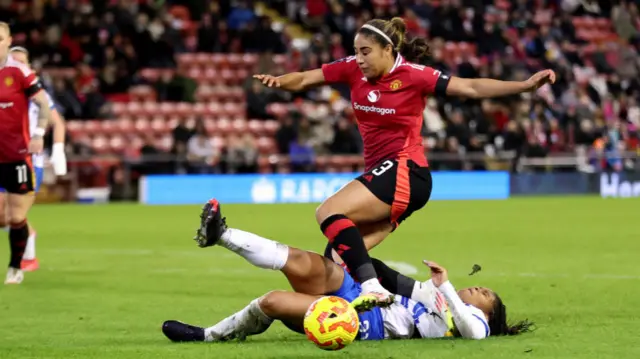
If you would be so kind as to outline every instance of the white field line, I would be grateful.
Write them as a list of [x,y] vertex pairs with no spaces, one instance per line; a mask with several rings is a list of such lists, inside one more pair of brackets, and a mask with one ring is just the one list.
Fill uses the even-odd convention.
[[[63,248],[53,248],[43,252],[63,253],[83,255],[109,255],[142,256],[167,255],[181,257],[206,257],[233,258],[238,256],[221,248],[195,249],[191,251],[186,250],[182,251],[137,249],[117,249],[113,248],[95,249]],[[640,280],[640,275],[619,274],[607,273],[575,275],[564,273],[547,273],[525,272],[515,273],[481,271],[474,276],[481,277],[511,277],[545,279],[550,279],[554,278],[563,279],[602,280]],[[406,262],[399,261],[383,260],[386,264],[404,274],[410,276],[416,276],[416,279],[426,278],[427,274],[426,270],[420,270],[415,266]],[[244,268],[208,268],[203,270],[204,273],[216,274],[259,275],[259,273],[269,273],[273,272],[250,267]],[[189,269],[177,268],[164,268],[152,269],[145,272],[155,274],[188,273],[194,271]],[[78,268],[67,268],[63,269],[47,268],[51,271],[74,272],[86,271],[86,269]]]

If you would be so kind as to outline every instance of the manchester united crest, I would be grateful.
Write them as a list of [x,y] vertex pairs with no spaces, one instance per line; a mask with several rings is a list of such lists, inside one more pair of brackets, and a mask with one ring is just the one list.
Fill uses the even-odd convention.
[[402,86],[402,82],[399,80],[394,80],[390,85],[390,89],[393,91],[400,89]]
[[14,79],[11,77],[6,77],[4,80],[4,84],[8,87],[12,86],[14,82]]

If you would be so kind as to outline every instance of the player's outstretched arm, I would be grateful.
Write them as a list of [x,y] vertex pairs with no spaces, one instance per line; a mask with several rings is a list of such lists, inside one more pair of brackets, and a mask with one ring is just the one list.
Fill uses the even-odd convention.
[[521,93],[534,91],[547,83],[552,84],[556,81],[556,74],[551,70],[544,70],[538,72],[525,81],[505,81],[483,78],[469,79],[457,77],[452,77],[447,87],[446,94],[450,96],[457,96],[477,99],[507,96]]
[[432,283],[436,286],[445,297],[456,327],[462,337],[469,339],[485,339],[489,334],[487,320],[479,315],[473,312],[462,300],[451,283],[449,282],[447,270],[443,267],[432,261],[423,262],[430,268],[431,272]]
[[295,92],[304,91],[323,84],[325,83],[325,78],[322,69],[315,69],[309,71],[289,73],[278,77],[265,74],[258,74],[253,76],[253,78],[259,80],[266,86],[279,88],[286,91]]

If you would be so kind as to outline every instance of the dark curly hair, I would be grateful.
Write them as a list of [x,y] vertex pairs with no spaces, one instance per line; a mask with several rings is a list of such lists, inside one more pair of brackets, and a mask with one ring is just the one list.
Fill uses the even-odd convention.
[[494,291],[495,299],[493,309],[488,323],[490,330],[490,335],[495,336],[516,335],[534,330],[534,323],[527,319],[514,323],[509,324],[507,321],[506,307],[499,296]]

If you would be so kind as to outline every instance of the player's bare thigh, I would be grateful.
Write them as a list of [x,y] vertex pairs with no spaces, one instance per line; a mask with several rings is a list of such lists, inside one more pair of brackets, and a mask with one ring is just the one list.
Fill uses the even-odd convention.
[[385,238],[391,234],[393,230],[393,226],[389,220],[390,219],[386,219],[373,223],[369,223],[358,225],[358,229],[363,237],[363,239],[368,252],[381,243]]
[[341,214],[347,217],[357,225],[369,223],[375,223],[390,217],[391,206],[378,199],[366,186],[357,180],[353,180],[337,192],[323,202],[316,210],[316,218],[319,225],[327,218],[332,215]]
[[35,199],[35,193],[23,194],[18,194],[8,193],[6,197],[7,197],[8,207],[8,216],[11,223],[19,223],[25,220],[27,216],[29,210],[33,204]]
[[335,292],[340,289],[344,278],[344,271],[340,266],[319,254],[290,247],[287,262],[282,270],[289,282],[292,288],[295,292],[313,295],[321,295]]
[[320,297],[301,293],[282,291],[273,291],[264,295],[260,300],[260,307],[264,314],[273,319],[284,321],[291,324],[295,327],[302,328],[305,313],[313,302]]

